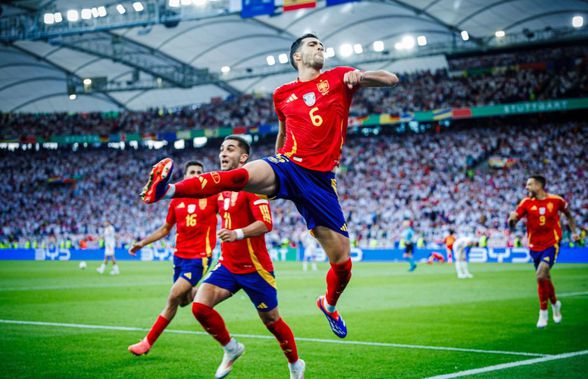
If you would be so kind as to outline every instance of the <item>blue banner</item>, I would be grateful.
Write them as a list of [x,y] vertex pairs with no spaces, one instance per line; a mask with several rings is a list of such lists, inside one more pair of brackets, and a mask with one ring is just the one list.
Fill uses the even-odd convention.
[[274,13],[275,5],[273,0],[242,0],[242,5],[241,18],[249,18],[261,15],[270,15]]
[[[0,249],[0,260],[37,260],[41,261],[45,260],[52,261],[100,261],[104,259],[104,249],[80,249],[52,247],[48,248],[27,249],[23,248],[13,249]],[[115,260],[130,261],[167,261],[172,259],[173,255],[173,246],[166,247],[150,245],[139,250],[136,256],[131,256],[125,248],[115,248]],[[297,258],[297,251],[293,248],[271,248],[269,251],[272,261],[295,261]],[[213,259],[218,259],[218,248],[213,249]]]
[[[83,249],[49,248],[23,249],[0,249],[0,260],[25,260],[80,261],[84,260],[91,261],[98,261],[104,259],[104,249]],[[468,254],[468,261],[474,263],[532,263],[531,257],[527,248],[480,248],[476,247],[471,249]],[[397,262],[404,261],[403,254],[403,249],[391,248],[367,249],[351,248],[351,256],[354,262]],[[137,256],[131,256],[126,249],[117,248],[115,253],[116,260],[153,261],[161,261],[170,260],[173,255],[173,249],[169,247],[159,247],[147,246],[139,251]],[[580,248],[561,248],[556,263],[588,263],[588,247]],[[304,249],[300,248],[296,257],[296,249],[292,252],[287,248],[275,248],[270,250],[270,255],[273,261],[302,260],[304,256]],[[434,252],[439,253],[446,257],[445,249],[415,249],[414,256],[417,261],[424,261]],[[326,255],[322,249],[318,249],[313,259],[323,263],[328,260]],[[213,254],[215,258],[218,253],[216,248]]]
[[326,7],[338,5],[351,2],[358,2],[361,0],[326,0]]
[[[468,257],[468,261],[474,263],[531,263],[532,261],[528,248],[480,248],[476,247],[469,250]],[[403,255],[404,249],[392,248],[369,249],[351,248],[351,258],[355,262],[397,262],[404,261]],[[560,252],[557,259],[557,263],[588,263],[588,248],[584,247],[582,248],[561,248]],[[434,252],[442,254],[447,259],[445,249],[415,249],[414,258],[418,261],[424,261]],[[315,260],[320,262],[327,261],[327,256],[320,248],[315,256]],[[299,260],[303,260],[304,251],[301,247],[299,254]]]

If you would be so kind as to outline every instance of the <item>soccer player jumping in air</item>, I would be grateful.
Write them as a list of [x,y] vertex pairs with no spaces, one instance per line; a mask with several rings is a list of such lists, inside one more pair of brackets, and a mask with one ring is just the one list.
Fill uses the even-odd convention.
[[325,59],[325,47],[314,34],[305,34],[292,43],[289,59],[299,75],[297,79],[276,89],[273,95],[274,105],[279,121],[279,130],[276,143],[276,155],[254,161],[234,170],[207,173],[172,185],[168,184],[173,164],[172,159],[164,159],[153,167],[149,180],[141,195],[145,203],[152,203],[162,199],[181,197],[206,197],[224,191],[244,191],[292,200],[328,256],[331,266],[326,278],[327,288],[325,295],[317,298],[317,306],[326,316],[332,330],[338,336],[343,338],[348,334],[344,320],[336,309],[337,302],[351,277],[350,243],[346,222],[337,196],[334,169],[339,163],[346,136],[349,110],[353,94],[361,87],[393,87],[399,82],[397,76],[386,71],[362,71],[349,67],[338,67],[322,72]]
[[560,323],[562,318],[561,311],[561,302],[557,299],[550,275],[550,271],[556,261],[559,249],[560,237],[559,230],[559,211],[565,214],[572,233],[572,237],[576,242],[579,238],[576,230],[576,226],[567,202],[559,196],[547,193],[545,189],[546,179],[542,176],[532,176],[527,180],[526,187],[528,194],[519,204],[515,211],[511,213],[508,220],[509,225],[512,229],[521,218],[526,217],[530,252],[534,262],[538,287],[538,294],[540,302],[540,312],[537,327],[542,329],[548,325],[548,299],[551,303],[554,323]]

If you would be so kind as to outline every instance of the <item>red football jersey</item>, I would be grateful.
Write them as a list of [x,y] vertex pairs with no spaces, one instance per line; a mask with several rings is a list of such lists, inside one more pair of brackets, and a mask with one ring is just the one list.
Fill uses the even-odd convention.
[[217,206],[216,196],[203,199],[182,198],[172,199],[169,205],[166,222],[171,225],[176,224],[176,240],[174,254],[181,258],[192,259],[197,258],[210,257],[216,244]]
[[453,235],[449,235],[444,238],[444,242],[446,246],[446,248],[452,250],[453,248],[454,243],[456,239],[457,238]]
[[516,210],[516,212],[519,218],[526,217],[529,248],[534,251],[541,251],[549,248],[558,243],[561,237],[559,230],[561,230],[559,216],[559,212],[567,210],[569,204],[562,198],[555,195],[548,194],[546,198],[541,200],[533,198],[526,198],[521,201]]
[[[273,222],[268,199],[244,191],[238,192],[225,191],[218,195],[218,207],[224,229],[233,230],[243,228],[256,221],[263,221],[271,232]],[[264,234],[258,236],[232,242],[221,242],[221,256],[219,260],[229,271],[235,274],[243,274],[257,272],[264,277],[273,271],[273,265],[266,246]]]
[[286,139],[284,145],[278,152],[287,156],[295,163],[307,169],[324,172],[332,171],[339,163],[343,145],[346,137],[349,111],[353,95],[359,86],[349,89],[343,81],[344,73],[356,70],[350,67],[337,67],[322,73],[315,79],[307,82],[296,81],[283,85],[275,90],[273,97],[275,110],[280,121],[285,122]]

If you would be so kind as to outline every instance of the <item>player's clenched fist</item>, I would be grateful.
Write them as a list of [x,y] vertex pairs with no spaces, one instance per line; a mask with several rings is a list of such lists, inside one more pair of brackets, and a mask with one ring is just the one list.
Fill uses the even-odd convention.
[[221,228],[217,234],[219,238],[220,238],[222,242],[232,242],[237,240],[237,234],[234,230],[230,230],[226,229],[222,229]]
[[364,74],[363,72],[359,70],[354,70],[356,71],[351,71],[347,72],[344,74],[344,78],[343,80],[345,84],[347,84],[348,88],[352,89],[354,87],[360,84],[361,81],[363,80]]

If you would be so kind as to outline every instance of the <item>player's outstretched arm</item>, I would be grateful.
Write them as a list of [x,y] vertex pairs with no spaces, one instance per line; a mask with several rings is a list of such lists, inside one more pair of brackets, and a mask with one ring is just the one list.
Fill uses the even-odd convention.
[[230,230],[226,229],[220,229],[217,234],[222,242],[234,242],[234,241],[257,236],[261,235],[270,231],[270,230],[264,222],[260,221],[256,221],[241,229]]
[[569,224],[572,235],[572,239],[575,241],[579,241],[580,237],[577,231],[577,229],[575,221],[573,217],[569,208],[569,206],[567,209],[563,211],[564,214]]
[[135,256],[137,251],[153,242],[157,241],[163,238],[169,234],[173,226],[173,225],[166,223],[163,225],[154,232],[140,241],[135,243],[128,251],[131,255]]
[[362,87],[395,87],[399,82],[398,76],[385,70],[371,71],[366,71],[356,70],[347,72],[344,75],[344,81],[350,89],[358,85]]
[[516,211],[514,211],[510,213],[508,220],[508,224],[511,229],[515,227],[519,220],[519,217]]

